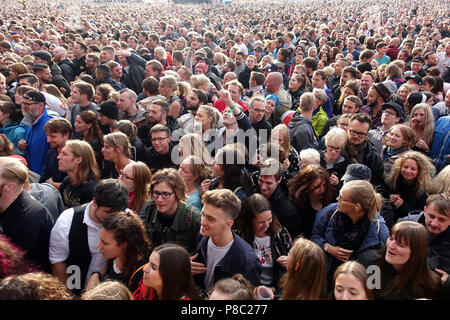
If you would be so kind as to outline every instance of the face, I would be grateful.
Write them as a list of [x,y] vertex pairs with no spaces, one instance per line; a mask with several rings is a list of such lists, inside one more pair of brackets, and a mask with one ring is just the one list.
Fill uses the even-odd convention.
[[41,81],[42,82],[46,83],[50,83],[52,80],[52,76],[51,72],[49,68],[47,68],[41,71],[36,74]]
[[202,128],[204,131],[210,128],[212,121],[212,117],[209,116],[207,112],[203,109],[199,109],[196,114],[195,116],[195,120],[200,122],[202,124]]
[[345,183],[344,186],[340,191],[339,195],[336,200],[337,200],[338,204],[338,209],[339,211],[348,215],[354,213],[355,206],[354,202],[350,200],[351,191],[347,188],[345,188]]
[[226,107],[222,113],[223,118],[222,121],[225,126],[232,126],[236,124],[237,122],[236,118],[234,116],[229,107]]
[[128,192],[135,192],[134,175],[132,165],[133,164],[127,164],[129,165],[125,166],[119,176],[118,180],[120,180],[124,185]]
[[58,169],[63,172],[67,172],[72,171],[77,168],[78,164],[80,164],[82,160],[80,157],[75,157],[72,150],[69,146],[65,146],[57,157],[58,161]]
[[175,212],[178,206],[178,202],[175,195],[173,188],[166,182],[162,181],[154,186],[153,191],[152,197],[155,202],[158,211],[162,213],[171,214]]
[[185,161],[183,161],[180,165],[178,172],[182,176],[183,180],[187,183],[191,183],[197,180],[198,178],[198,176],[194,176],[193,173],[192,166],[189,162]]
[[423,126],[426,120],[426,113],[424,109],[418,108],[420,109],[416,109],[412,115],[412,118],[415,119],[416,123],[416,126]]
[[366,90],[368,90],[371,86],[373,84],[373,80],[371,76],[369,75],[363,75],[362,74],[360,83],[361,85],[361,89]]
[[349,127],[348,134],[349,141],[354,145],[359,145],[364,142],[366,137],[369,130],[369,124],[364,122],[364,123],[360,122],[356,120],[354,120],[350,123]]
[[164,154],[168,152],[169,150],[170,136],[168,136],[166,132],[162,131],[158,132],[153,132],[151,135],[152,140],[152,145],[156,152],[160,154]]
[[249,69],[254,69],[252,68],[256,65],[256,61],[252,56],[250,59],[250,56],[247,60],[247,65]]
[[337,276],[335,283],[334,293],[336,300],[366,300],[368,299],[365,291],[363,285],[360,280],[350,273],[346,274],[342,273]]
[[119,79],[121,78],[123,73],[123,69],[122,66],[119,66],[111,70],[111,73],[112,77],[117,78],[115,79]]
[[312,79],[313,87],[313,88],[317,88],[322,89],[324,88],[325,82],[320,75],[314,74]]
[[265,102],[257,101],[256,100],[253,104],[253,107],[249,108],[249,118],[252,123],[256,123],[262,120],[265,115],[266,110],[265,106]]
[[27,116],[32,119],[32,120],[37,118],[41,113],[41,108],[39,104],[31,100],[27,99],[23,99],[22,104],[22,111],[24,116]]
[[351,74],[348,72],[342,72],[342,74],[340,80],[340,86],[343,87],[344,87],[344,86],[348,80],[352,80]]
[[154,288],[155,290],[160,291],[161,291],[163,287],[163,283],[162,278],[159,272],[160,258],[160,256],[158,252],[153,251],[149,258],[149,262],[143,269],[143,282],[145,286]]
[[197,95],[198,94],[196,94],[192,92],[188,97],[187,102],[187,106],[188,108],[192,108],[196,109],[198,106],[200,101]]
[[70,95],[72,99],[72,100],[75,104],[79,104],[82,100],[80,92],[78,87],[74,86],[73,86],[71,90]]
[[403,177],[407,182],[411,182],[415,180],[418,175],[418,172],[419,168],[417,162],[413,159],[406,159],[401,167],[400,172]]
[[117,104],[120,110],[125,111],[129,110],[129,108],[133,106],[135,103],[134,99],[131,99],[128,93],[126,92],[124,92],[119,95],[118,103]]
[[116,158],[119,152],[113,147],[105,143],[103,147],[102,148],[102,153],[105,160],[109,160],[110,161]]
[[256,236],[261,236],[261,237],[265,236],[267,231],[269,227],[272,222],[272,212],[269,210],[258,213],[256,213],[254,217],[252,222],[253,226],[253,230]]
[[356,104],[352,101],[348,99],[345,99],[342,108],[342,112],[345,113],[352,113],[352,114],[357,112]]
[[64,135],[60,133],[54,132],[46,132],[47,140],[51,147],[56,149],[64,145],[68,138],[68,135]]
[[406,141],[400,129],[398,128],[396,128],[392,130],[391,129],[389,141],[390,148],[394,150],[398,148],[403,147],[406,143]]
[[205,203],[202,210],[201,226],[200,230],[200,234],[203,236],[208,237],[221,234],[232,226],[233,222],[223,210],[212,205],[207,203]]
[[113,232],[102,228],[100,231],[100,240],[97,247],[102,255],[106,259],[111,259],[116,258],[123,254],[126,247],[126,243],[122,243],[121,245],[118,245]]
[[92,124],[88,124],[82,120],[82,118],[78,115],[77,114],[76,119],[74,125],[75,126],[75,130],[76,132],[83,133],[90,129],[92,126]]
[[258,184],[262,195],[268,199],[272,196],[281,180],[281,178],[277,181],[274,175],[260,175],[258,179]]
[[411,254],[411,250],[409,246],[396,240],[394,235],[390,235],[386,243],[386,249],[385,260],[392,265],[399,271],[405,263],[409,260]]
[[240,55],[236,55],[235,59],[235,63],[238,67],[239,66],[241,65],[243,61],[243,57]]
[[295,92],[296,91],[300,88],[301,84],[302,83],[298,81],[296,77],[292,77],[289,82],[289,88],[290,90]]
[[421,63],[417,61],[413,62],[411,64],[411,70],[415,72],[419,72],[422,68],[422,63]]
[[309,191],[309,196],[312,198],[318,199],[322,199],[324,196],[324,195],[326,188],[326,182],[324,179],[318,178],[311,184]]
[[405,86],[401,86],[397,93],[397,95],[405,101],[406,101],[406,99],[409,93],[407,88]]
[[241,93],[239,87],[240,86],[234,85],[229,85],[229,87],[228,89],[231,95],[232,100],[235,102],[239,101]]
[[276,102],[272,99],[268,99],[270,100],[267,100],[265,104],[265,108],[266,114],[270,114],[274,111],[276,106]]
[[163,116],[162,107],[158,105],[154,104],[152,104],[148,107],[148,111],[150,116],[151,121],[156,124],[161,123],[162,119],[163,121]]
[[424,208],[425,223],[426,227],[429,232],[431,236],[435,237],[443,232],[447,230],[450,225],[450,217],[439,212],[438,208],[431,202],[429,205]]
[[344,89],[343,94],[344,98],[345,98],[351,95],[355,95],[358,94],[354,92],[352,88],[348,87]]

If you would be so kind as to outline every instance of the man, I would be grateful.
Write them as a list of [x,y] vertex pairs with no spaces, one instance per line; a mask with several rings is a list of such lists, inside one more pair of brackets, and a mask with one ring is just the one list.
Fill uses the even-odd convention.
[[450,273],[450,253],[448,249],[450,245],[450,195],[448,192],[441,194],[433,194],[428,197],[424,210],[419,213],[415,211],[412,212],[406,217],[399,219],[399,221],[412,221],[417,222],[425,226],[429,234],[428,241],[428,249],[427,253],[429,266],[433,269],[439,269],[447,273]]
[[235,35],[234,39],[235,43],[235,47],[237,47],[243,54],[243,56],[247,56],[248,54],[248,50],[247,46],[243,43],[243,35],[239,32],[238,31]]
[[45,124],[52,118],[47,112],[45,105],[46,100],[44,95],[38,91],[30,91],[23,95],[22,112],[24,116],[23,122],[28,124],[32,128],[26,132],[26,141],[19,141],[18,147],[22,150],[25,150],[25,157],[29,165],[30,170],[40,175],[43,169],[45,157],[50,146],[47,142],[46,135],[44,128]]
[[[360,98],[356,96],[352,95],[345,98],[342,107],[342,114],[353,114],[359,112],[361,105],[362,107],[362,102]],[[319,136],[319,140],[323,140],[322,139],[330,129],[337,126],[337,121],[340,115],[338,115],[334,117],[330,119],[329,119],[325,125],[321,135]]]
[[[100,62],[100,56],[98,53],[92,52],[87,55],[85,59],[85,67],[84,72],[88,75],[92,76],[95,80],[96,78],[96,69],[98,66]],[[80,67],[80,71],[81,69],[83,67]]]
[[435,122],[436,121],[441,117],[450,114],[450,90],[448,90],[445,96],[445,97],[444,101],[440,102],[439,102],[433,106],[432,105],[432,110],[434,118]]
[[150,131],[151,141],[152,145],[146,149],[145,156],[145,162],[152,172],[153,173],[160,169],[165,168],[177,168],[177,165],[173,162],[172,157],[172,150],[174,145],[171,141],[171,133],[169,128],[161,124],[156,124]]
[[[39,51],[34,51],[32,55],[35,57],[35,64],[39,65],[42,64],[47,65],[51,73],[51,80],[47,83],[52,83],[63,93],[65,97],[69,97],[70,93],[70,85],[68,81],[63,77],[62,72],[60,68],[56,63],[52,62],[52,57],[50,53],[46,51],[41,50]],[[40,69],[42,70],[46,69],[41,66],[40,65]],[[33,69],[34,72],[34,66]]]
[[328,118],[332,118],[333,114],[332,103],[333,100],[334,102],[334,97],[330,89],[327,87],[326,82],[327,77],[325,72],[322,70],[316,70],[313,74],[312,81],[312,85],[313,89],[315,88],[324,90],[328,97],[326,102],[322,106],[323,110],[327,113]]
[[[82,81],[77,81],[72,84],[73,89],[70,95],[70,99],[73,104],[71,108],[71,115],[70,120],[73,128],[74,127],[76,116],[80,113],[84,111],[90,110],[96,113],[96,105],[93,101],[94,96],[95,92],[94,87],[89,83]],[[79,138],[79,134],[75,133],[74,136]]]
[[0,230],[11,242],[26,252],[24,258],[37,265],[39,269],[46,272],[50,272],[50,265],[48,257],[49,241],[50,232],[53,226],[54,221],[49,212],[41,203],[33,198],[24,190],[24,186],[28,181],[28,169],[20,159],[9,157],[0,157]]
[[170,107],[168,102],[164,100],[154,100],[148,109],[149,120],[153,125],[160,124],[165,126],[169,128],[170,132],[174,132],[176,130],[180,128],[178,121],[172,116],[168,115]]
[[351,66],[346,66],[348,67],[343,68],[341,72],[340,81],[339,79],[339,84],[332,88],[332,92],[334,97],[333,114],[338,114],[340,113],[338,109],[337,110],[338,104],[338,103],[341,93],[342,87],[343,89],[348,80],[356,80],[359,76],[359,71],[355,68]]
[[238,81],[236,80],[238,79],[236,75],[233,71],[229,71],[225,73],[224,72],[223,79],[223,84],[224,86],[228,83],[234,80]]
[[257,140],[257,147],[266,144],[270,136],[272,127],[265,118],[266,103],[264,97],[261,95],[256,95],[250,100],[249,107],[246,114],[248,115],[250,121],[253,128],[256,132]]
[[[239,105],[244,111],[247,111],[247,106],[241,101],[241,97],[244,91],[244,89],[241,83],[237,80],[232,80],[232,81],[225,83],[224,84],[224,88],[230,92],[232,99],[234,103]],[[226,104],[223,100],[219,98],[214,104],[214,107],[220,111],[222,113],[225,109],[226,108]]]
[[163,70],[163,66],[160,61],[155,60],[151,60],[147,62],[145,66],[145,77],[153,77],[159,81],[160,77],[162,77],[162,73],[164,69]]
[[244,57],[245,55],[243,51],[237,51],[234,63],[235,61],[235,70],[233,71],[239,79],[240,73],[244,71],[246,67],[246,63],[244,59]]
[[247,57],[246,64],[247,64],[244,70],[239,74],[238,78],[239,82],[243,85],[245,89],[249,89],[250,82],[249,84],[250,77],[252,72],[264,72],[258,67],[255,56],[251,55]]
[[389,64],[391,60],[386,54],[388,47],[387,43],[385,42],[379,42],[376,47],[375,61],[376,60],[378,64],[378,66],[379,66],[383,64]]
[[45,182],[50,184],[54,187],[59,190],[60,185],[66,176],[66,173],[59,171],[57,157],[61,152],[65,145],[72,135],[72,126],[68,120],[63,118],[53,118],[45,124],[44,129],[47,136],[47,142],[51,145],[45,157],[43,170],[38,183],[43,183]]
[[403,108],[395,102],[388,102],[382,104],[381,125],[376,128],[369,131],[369,137],[373,138],[372,141],[380,155],[382,147],[385,143],[385,139],[387,134],[392,127],[400,122],[403,118]]
[[441,169],[442,166],[446,164],[446,160],[448,160],[448,156],[450,153],[450,115],[446,115],[439,118],[435,125],[435,127],[432,146],[430,152],[430,158],[432,158],[436,168]]
[[269,200],[273,214],[277,216],[283,226],[285,226],[292,238],[295,239],[300,233],[302,222],[301,216],[295,206],[288,200],[287,191],[287,187],[283,181],[282,173],[283,173],[282,167],[279,161],[272,158],[268,158],[262,162],[258,172],[253,175],[253,179],[258,181],[255,189],[255,193],[259,193]]
[[117,91],[119,91],[125,88],[125,86],[123,83],[119,82],[116,81],[111,78],[111,71],[108,65],[106,64],[101,64],[103,65],[98,65],[95,70],[95,73],[96,85],[99,85],[104,83],[109,84]]
[[187,104],[186,109],[187,113],[178,118],[177,120],[180,127],[186,133],[192,133],[195,120],[195,116],[199,107],[202,105],[206,105],[208,101],[207,93],[199,89],[193,89],[189,95],[187,100]]
[[419,56],[416,56],[412,59],[411,64],[411,71],[415,72],[416,73],[422,78],[426,76],[426,72],[423,69],[423,62],[424,64],[423,58]]
[[392,61],[396,60],[400,51],[399,47],[400,43],[400,39],[398,37],[394,37],[390,40],[389,44],[386,54],[390,59],[390,61]]
[[438,67],[442,75],[447,74],[450,70],[450,40],[445,46],[445,50],[442,52],[437,53],[438,58],[439,60]]
[[313,128],[311,119],[312,119],[314,104],[315,106],[315,97],[313,93],[307,92],[302,95],[300,99],[301,112],[297,111],[294,114],[288,126],[291,142],[292,147],[296,149],[299,152],[304,149],[311,148],[318,149],[318,142]]
[[404,74],[406,83],[414,85],[417,89],[417,91],[419,91],[423,83],[422,77],[419,76],[416,72],[412,71],[406,71]]
[[182,246],[191,254],[195,253],[197,246],[197,237],[200,227],[201,214],[199,210],[191,205],[186,203],[186,187],[182,177],[174,168],[169,169],[163,169],[155,173],[152,177],[150,188],[150,193],[152,198],[149,202],[146,211],[145,223],[148,234],[153,246],[157,246],[169,242],[177,243]]
[[350,65],[350,62],[347,60],[343,58],[341,58],[335,63],[334,68],[335,72],[334,73],[330,78],[327,85],[329,89],[330,88],[333,92],[334,87],[340,83],[340,79],[342,72],[342,70],[346,67]]
[[260,72],[253,71],[250,73],[249,86],[249,90],[247,90],[244,94],[244,100],[249,101],[252,96],[256,94],[260,94],[262,93],[264,88],[263,87],[265,80],[265,78],[264,73]]
[[106,63],[110,61],[114,61],[115,59],[115,51],[113,47],[111,46],[104,46],[100,52],[100,59],[102,63]]
[[128,50],[117,50],[117,56],[123,68],[123,82],[126,87],[132,90],[137,94],[140,94],[142,91],[142,81],[147,77],[145,72],[146,66],[147,61],[135,53]]
[[436,53],[434,52],[427,52],[426,54],[425,52],[424,59],[425,65],[423,66],[423,70],[426,72],[429,68],[433,67],[438,66],[439,60],[439,59]]
[[48,253],[53,273],[57,278],[76,294],[80,294],[81,290],[85,288],[89,279],[94,272],[106,269],[107,262],[103,257],[97,246],[100,240],[100,231],[102,227],[102,223],[106,216],[112,213],[125,210],[128,205],[128,193],[124,186],[119,180],[113,179],[103,179],[96,185],[94,199],[87,204],[82,205],[74,208],[70,208],[62,212],[51,231],[50,240],[50,245]]
[[287,91],[282,88],[283,80],[283,75],[279,72],[270,72],[267,76],[265,82],[265,96],[270,94],[274,94],[279,100],[278,106],[273,113],[273,116],[277,119],[281,120],[281,116],[287,111],[291,110],[292,106],[292,99],[290,95]]
[[72,62],[73,62],[74,68],[74,76],[77,76],[84,72],[85,72],[86,68],[87,61],[86,56],[88,48],[87,47],[82,41],[77,41],[74,45],[73,49],[73,53],[75,57]]
[[356,49],[356,41],[357,41],[355,37],[349,37],[347,40],[347,50],[345,50],[344,49],[343,54],[345,58],[348,54],[351,54],[353,57],[354,61],[358,61],[359,59],[360,52],[357,50]]
[[53,61],[60,67],[62,74],[62,75],[69,83],[75,80],[75,67],[73,63],[68,59],[67,58],[67,50],[62,47],[58,47],[54,49],[53,54]]
[[39,81],[39,85],[48,84],[50,84],[52,81],[52,75],[49,67],[48,66],[48,65],[40,63],[41,64],[37,64],[33,65],[33,73],[38,77]]
[[372,143],[367,136],[372,123],[371,119],[367,114],[361,113],[357,113],[351,116],[348,133],[348,141],[342,154],[350,163],[358,163],[363,164],[370,168],[372,172],[372,176],[371,183],[377,186],[381,185],[383,182],[383,172],[384,170],[383,163],[380,157]]
[[372,121],[372,129],[375,129],[382,124],[381,123],[382,105],[390,100],[391,94],[388,89],[384,83],[378,83],[371,86],[368,92],[367,99],[367,105],[361,107],[360,111],[367,114],[371,117]]
[[367,97],[370,87],[375,83],[375,80],[372,72],[368,71],[366,71],[361,75],[360,84],[360,92],[362,93],[364,100],[368,98]]
[[142,81],[142,88],[143,92],[137,97],[137,105],[147,110],[147,109],[151,104],[153,101],[157,100],[166,99],[161,95],[159,93],[159,82],[155,77],[151,76],[146,78]]
[[135,92],[130,89],[126,88],[119,91],[119,97],[117,105],[119,109],[124,112],[123,119],[120,120],[128,120],[135,124],[138,128],[144,124],[149,122],[149,115],[147,111],[143,108],[137,105],[136,102],[137,96]]
[[107,132],[102,132],[105,134],[109,133],[114,131],[114,128],[118,121],[118,117],[119,111],[116,102],[112,100],[108,100],[103,102],[97,107],[97,117],[99,122],[103,127],[108,128]]
[[258,286],[260,281],[261,268],[261,264],[255,253],[254,249],[244,240],[232,231],[232,227],[241,209],[241,202],[237,196],[231,191],[227,189],[217,189],[212,191],[206,191],[202,198],[203,204],[200,233],[202,237],[198,245],[196,254],[191,257],[191,272],[194,276],[194,280],[201,289],[207,292],[213,287],[216,282],[224,278],[230,277],[237,273],[241,274],[254,286]]

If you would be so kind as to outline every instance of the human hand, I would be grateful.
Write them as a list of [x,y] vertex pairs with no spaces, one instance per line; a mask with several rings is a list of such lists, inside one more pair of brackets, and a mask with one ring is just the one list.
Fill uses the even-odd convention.
[[282,266],[286,268],[287,268],[287,262],[288,256],[284,255],[282,256],[280,256],[276,261]]
[[327,252],[337,259],[341,261],[346,262],[349,258],[353,251],[354,250],[348,250],[338,246],[335,246],[329,245],[328,251]]
[[282,167],[285,171],[286,170],[288,169],[290,165],[290,162],[287,157],[282,163]]
[[212,180],[210,179],[206,179],[201,183],[200,188],[200,194],[201,196],[204,192],[208,191],[211,185]]
[[336,176],[333,172],[330,176],[329,180],[331,185],[335,186],[339,184],[339,180],[337,176]]
[[194,275],[195,275],[207,272],[206,271],[206,267],[204,264],[197,262],[193,261],[198,257],[198,253],[193,256],[190,257],[191,270],[191,274]]
[[18,144],[18,148],[23,151],[26,150],[27,146],[27,144],[26,140],[23,139],[19,141]]
[[427,144],[423,139],[419,139],[419,140],[416,144],[417,147],[422,149],[426,151],[429,151],[429,148]]
[[436,268],[434,270],[439,274],[441,275],[441,279],[442,283],[445,283],[448,279],[449,278],[449,274],[448,274],[444,271],[440,269]]

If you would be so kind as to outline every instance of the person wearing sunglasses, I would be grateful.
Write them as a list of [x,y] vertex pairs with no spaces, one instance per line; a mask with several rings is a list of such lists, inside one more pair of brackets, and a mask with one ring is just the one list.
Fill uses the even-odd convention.
[[350,119],[348,134],[348,141],[343,151],[343,156],[351,163],[359,163],[368,166],[372,171],[372,177],[371,182],[375,185],[381,185],[383,182],[383,163],[380,156],[372,142],[369,140],[368,133],[372,123],[372,120],[369,115],[361,113],[355,113]]
[[175,243],[184,247],[190,253],[194,253],[197,245],[197,235],[200,229],[201,212],[195,207],[186,203],[186,185],[178,171],[172,168],[158,170],[153,176],[150,185],[150,192],[151,198],[146,209],[145,220],[146,229],[153,245],[156,246],[169,242]]

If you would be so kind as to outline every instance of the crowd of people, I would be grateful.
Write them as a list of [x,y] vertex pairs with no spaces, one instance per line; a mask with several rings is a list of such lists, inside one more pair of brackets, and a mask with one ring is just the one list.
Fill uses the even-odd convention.
[[184,5],[138,1],[5,1],[0,13],[0,300],[345,300],[450,299],[450,23],[446,2],[430,4],[415,0],[399,1],[267,1],[263,0]]

